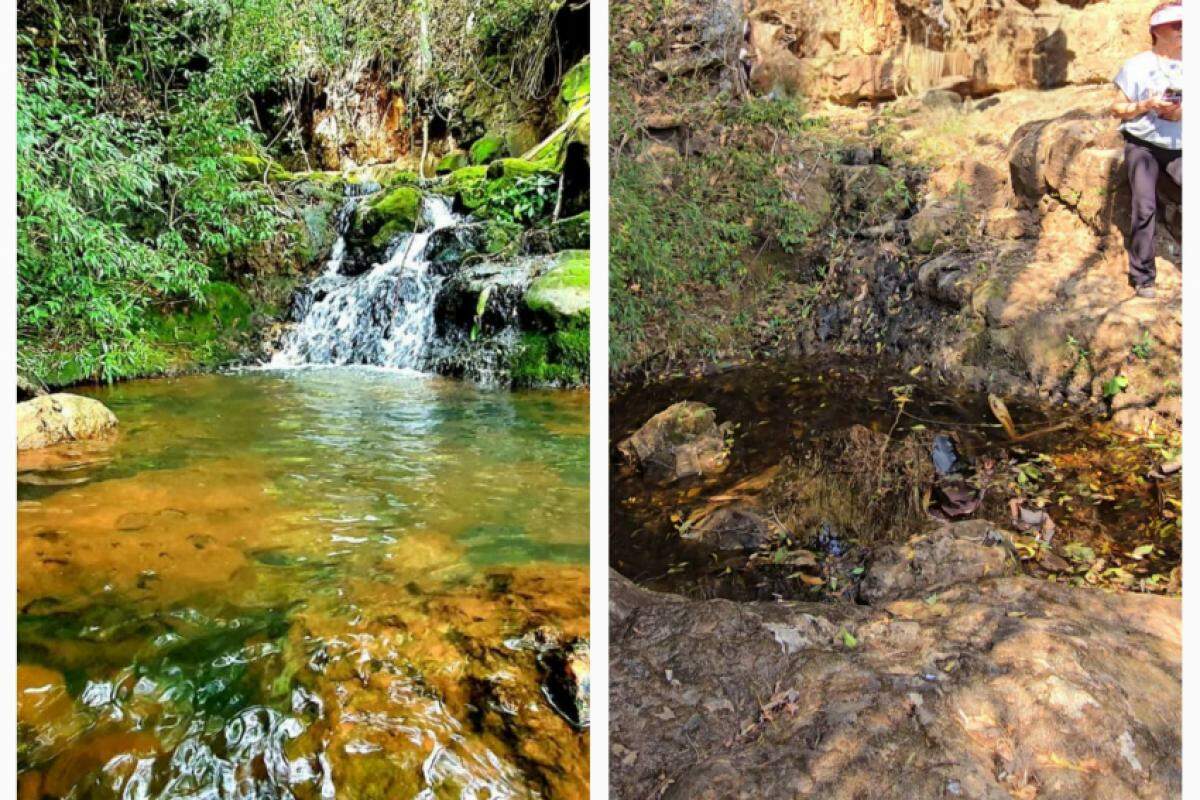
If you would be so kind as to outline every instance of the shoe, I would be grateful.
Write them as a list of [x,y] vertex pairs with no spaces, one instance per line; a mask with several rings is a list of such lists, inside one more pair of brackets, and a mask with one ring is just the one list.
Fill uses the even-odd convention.
[[1136,296],[1145,299],[1156,299],[1157,295],[1155,287],[1152,285],[1148,285],[1136,288]]

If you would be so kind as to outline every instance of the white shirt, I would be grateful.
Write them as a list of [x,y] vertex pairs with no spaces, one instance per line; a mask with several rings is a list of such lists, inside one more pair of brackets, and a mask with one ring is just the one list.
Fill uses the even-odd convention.
[[[1113,81],[1131,102],[1139,102],[1164,93],[1169,89],[1183,90],[1183,62],[1160,56],[1152,51],[1147,51],[1134,56],[1125,63]],[[1167,149],[1182,150],[1182,122],[1164,120],[1153,111],[1123,122],[1120,126],[1122,130],[1144,141]]]

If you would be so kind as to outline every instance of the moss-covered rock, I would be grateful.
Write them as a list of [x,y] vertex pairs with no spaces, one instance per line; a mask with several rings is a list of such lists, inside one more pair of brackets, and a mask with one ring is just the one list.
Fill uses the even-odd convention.
[[514,222],[503,220],[489,220],[484,230],[484,248],[486,252],[493,255],[514,249],[521,238],[523,231],[522,226]]
[[410,226],[414,226],[419,215],[422,197],[420,190],[403,185],[384,194],[378,199],[369,204],[370,212],[377,217],[389,221],[394,221],[404,223]]
[[470,165],[471,161],[467,153],[459,148],[448,153],[439,160],[435,169],[435,173],[439,175],[448,174],[459,169]]
[[558,171],[552,159],[529,160],[522,158],[511,157],[497,160],[488,166],[487,176],[492,179],[503,178],[512,178],[535,175],[553,175]]
[[471,145],[469,152],[470,163],[476,165],[486,164],[505,153],[505,139],[497,134],[490,134],[482,137]]
[[538,145],[541,137],[536,127],[526,121],[506,127],[501,134],[505,142],[507,152],[515,156],[525,153]]
[[359,208],[356,227],[360,238],[370,238],[389,226],[395,231],[414,230],[420,214],[422,194],[418,189],[408,186],[400,186],[389,191],[381,192],[375,199]]
[[590,239],[590,212],[585,211],[574,216],[559,220],[550,226],[549,235],[552,251],[574,249],[585,250],[589,247]]
[[590,59],[586,56],[563,76],[560,89],[561,119],[565,120],[569,115],[590,101]]
[[236,285],[225,281],[213,281],[203,290],[203,300],[174,308],[164,308],[149,317],[144,333],[148,345],[163,352],[163,362],[155,365],[157,371],[184,371],[200,368],[213,368],[241,358],[249,348],[255,329],[256,309],[249,295]]
[[295,175],[284,168],[278,162],[255,155],[239,155],[234,157],[238,163],[238,179],[250,181],[266,179],[272,181],[286,181],[295,179]]
[[461,205],[469,211],[473,211],[481,206],[486,199],[483,189],[487,182],[488,168],[485,164],[461,168],[450,174],[445,183],[446,190],[457,197]]
[[568,250],[559,253],[555,262],[541,275],[532,282],[524,298],[525,305],[533,312],[550,318],[560,329],[587,319],[590,311],[590,261],[589,250]]
[[587,383],[589,372],[589,333],[586,325],[579,324],[551,333],[532,331],[523,333],[519,344],[514,350],[509,369],[513,387],[557,386],[563,387],[578,386]]

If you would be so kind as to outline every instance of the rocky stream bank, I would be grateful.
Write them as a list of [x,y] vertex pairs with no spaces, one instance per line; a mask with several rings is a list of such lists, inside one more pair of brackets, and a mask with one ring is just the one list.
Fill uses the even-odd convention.
[[[1127,434],[1013,408],[1020,433],[983,420],[988,404],[976,396],[950,395],[901,373],[891,375],[805,363],[737,369],[633,391],[615,403],[610,609],[613,792],[618,797],[1171,798],[1181,793],[1181,623],[1177,473]],[[661,409],[665,398],[690,398]]]

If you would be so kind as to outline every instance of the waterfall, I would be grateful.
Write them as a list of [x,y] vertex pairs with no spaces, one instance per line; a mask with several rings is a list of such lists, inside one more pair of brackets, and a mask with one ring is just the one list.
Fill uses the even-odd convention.
[[271,361],[271,366],[294,366],[310,364],[348,365],[359,364],[422,370],[435,330],[435,310],[438,291],[445,278],[432,270],[428,252],[431,238],[440,230],[462,224],[464,220],[452,212],[450,199],[428,194],[422,201],[420,231],[397,236],[388,246],[383,259],[362,275],[348,276],[341,273],[346,253],[345,231],[353,217],[358,198],[350,197],[338,217],[338,237],[324,270],[298,297],[293,306],[293,317],[299,320]]

